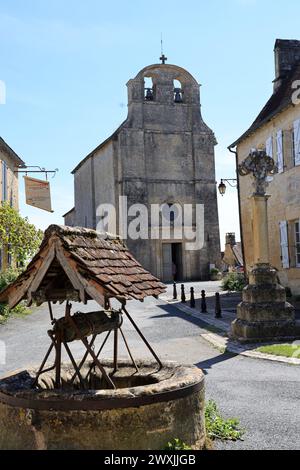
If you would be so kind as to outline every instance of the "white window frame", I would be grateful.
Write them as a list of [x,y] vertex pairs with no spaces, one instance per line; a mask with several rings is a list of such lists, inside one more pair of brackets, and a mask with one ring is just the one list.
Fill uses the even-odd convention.
[[7,165],[5,161],[2,161],[2,202],[8,201],[7,200],[7,179],[7,169],[8,169]]
[[285,269],[290,269],[289,246],[288,229],[288,225],[287,221],[282,221],[279,223],[280,229],[280,240],[281,256],[282,268]]
[[293,124],[293,138],[294,146],[293,144],[294,154],[294,165],[296,166],[300,165],[300,119],[297,119]]
[[276,141],[277,159],[278,173],[283,173],[284,169],[284,158],[283,139],[283,133],[282,129],[281,129],[277,131],[276,136]]
[[271,136],[267,139],[266,144],[266,150],[267,156],[268,156],[272,158],[273,158],[273,137]]
[[[295,250],[295,266],[298,268],[300,268],[300,220],[299,220],[294,223],[294,224]],[[297,237],[299,241],[297,243]],[[299,262],[298,259],[298,255],[299,257]],[[298,234],[298,238],[297,236]]]

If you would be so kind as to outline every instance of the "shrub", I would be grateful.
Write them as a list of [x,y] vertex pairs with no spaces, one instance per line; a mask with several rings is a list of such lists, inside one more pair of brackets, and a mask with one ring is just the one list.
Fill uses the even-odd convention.
[[228,273],[230,274],[226,275],[222,282],[222,290],[227,291],[239,292],[243,290],[243,289],[246,285],[246,281],[243,273]]
[[212,275],[216,275],[219,274],[219,270],[217,268],[213,268],[210,270],[210,274]]
[[16,280],[16,279],[20,274],[21,272],[22,271],[16,268],[8,268],[8,269],[2,272],[0,272],[0,291],[4,289],[6,287],[11,283]]
[[5,323],[8,319],[9,317],[14,316],[25,316],[30,314],[31,310],[27,308],[25,302],[22,302],[13,309],[9,309],[8,305],[6,304],[1,304],[0,302],[0,324],[1,324]]
[[8,202],[3,202],[0,206],[0,248],[5,248],[12,257],[15,263],[18,263],[24,267],[27,263],[34,255],[37,251],[41,243],[43,236],[43,232],[30,223],[27,217],[23,218],[15,208],[11,207]]
[[205,422],[207,435],[210,439],[233,440],[231,441],[241,440],[244,433],[244,431],[239,428],[239,420],[234,418],[226,419],[222,418],[215,402],[210,400],[206,403],[205,414]]
[[[13,309],[9,309],[7,304],[0,303],[0,323],[5,322],[9,317],[13,315],[22,316],[27,315],[31,312],[26,306],[24,302],[22,302]],[[2,290],[15,280],[20,274],[21,270],[14,268],[10,268],[5,271],[0,273],[0,291]]]
[[179,439],[177,438],[176,438],[169,442],[168,443],[164,449],[165,450],[169,451],[188,450],[192,450],[191,448]]

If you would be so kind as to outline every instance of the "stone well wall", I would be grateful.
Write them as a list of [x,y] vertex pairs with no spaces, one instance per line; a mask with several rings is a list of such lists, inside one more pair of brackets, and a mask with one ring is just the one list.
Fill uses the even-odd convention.
[[[0,449],[68,449],[83,450],[88,449],[99,450],[156,450],[163,449],[169,440],[177,437],[194,448],[201,449],[205,441],[204,406],[204,374],[194,366],[183,367],[173,363],[165,363],[161,371],[155,371],[156,364],[147,363],[140,366],[139,378],[147,377],[148,385],[144,385],[114,390],[57,390],[49,388],[45,390],[30,390],[35,372],[29,370],[11,374],[0,381]],[[124,379],[129,372],[129,364],[123,362],[118,373]],[[153,383],[149,383],[149,377],[153,377]]]

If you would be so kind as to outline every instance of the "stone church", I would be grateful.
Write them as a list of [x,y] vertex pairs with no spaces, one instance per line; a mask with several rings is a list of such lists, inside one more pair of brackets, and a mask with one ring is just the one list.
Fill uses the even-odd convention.
[[[144,267],[163,280],[209,280],[210,268],[220,263],[220,246],[216,186],[214,148],[216,141],[213,131],[204,123],[201,115],[199,85],[190,73],[183,68],[165,63],[166,59],[163,55],[161,64],[147,66],[128,82],[128,117],[114,133],[81,161],[73,171],[75,191],[75,207],[64,216],[66,225],[99,228],[99,222],[102,216],[98,209],[105,204],[112,204],[116,209],[116,231],[120,233],[119,226],[123,224],[124,229],[124,212],[120,210],[120,196],[126,196],[128,209],[134,204],[142,204],[149,210],[148,235],[137,239],[126,238],[126,243],[131,251]],[[173,228],[178,216],[181,227],[183,218],[176,210],[187,205],[192,205],[194,213],[197,204],[204,208],[204,217],[202,221],[203,243],[199,249],[189,250],[185,230],[180,235]],[[171,208],[166,215],[161,215],[158,224],[151,219],[151,208],[154,205]],[[170,227],[169,238],[158,236],[155,230],[164,224],[161,217],[170,219]],[[196,223],[194,216],[192,226],[195,230]],[[131,218],[127,217],[125,223],[129,225]]]

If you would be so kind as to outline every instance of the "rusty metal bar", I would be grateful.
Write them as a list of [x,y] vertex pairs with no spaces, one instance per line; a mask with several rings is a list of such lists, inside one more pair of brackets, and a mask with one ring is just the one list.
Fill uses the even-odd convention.
[[82,342],[85,346],[88,352],[89,352],[98,368],[99,368],[108,384],[114,389],[116,388],[113,382],[109,376],[108,375],[104,367],[103,367],[90,346],[86,338],[83,337],[79,329],[70,314],[71,312],[71,304],[67,301],[66,308],[66,316],[69,320]]
[[75,360],[67,343],[63,342],[63,343],[68,355],[69,355],[71,361],[77,375],[84,390],[85,388],[85,384],[79,370]]
[[68,410],[104,410],[124,408],[141,406],[154,403],[167,402],[176,399],[187,397],[199,391],[203,390],[204,384],[204,380],[200,381],[200,382],[173,390],[143,396],[128,398],[101,398],[101,400],[88,397],[88,399],[78,400],[63,399],[39,398],[25,398],[9,395],[0,391],[0,403],[4,403],[10,406],[26,409],[43,410],[65,411]]
[[56,388],[60,388],[61,382],[61,344],[62,344],[60,339],[57,339],[55,343],[56,352],[55,365],[56,370],[55,377],[55,382]]
[[130,349],[125,336],[120,326],[120,331],[124,342],[129,355],[132,362],[135,368],[137,373],[139,372],[138,366],[137,365],[133,357]]
[[[111,331],[109,331],[106,336],[97,354],[96,355],[96,356],[98,359],[100,355],[109,337],[111,333]],[[87,380],[91,372],[94,365],[94,363],[91,364],[93,365],[91,365],[87,374],[85,378],[85,380]]]
[[107,334],[96,356],[98,359],[100,355],[110,335],[112,330],[110,330]]
[[89,344],[86,339],[82,339],[81,341],[82,341],[86,348],[89,352],[93,359],[95,363],[98,367],[99,368],[108,384],[112,386],[113,390],[114,389],[116,388],[113,382],[109,376],[108,375],[105,369],[101,364],[94,352],[89,346]]
[[[84,364],[86,360],[89,353],[86,351],[81,361],[78,366],[79,371],[80,371]],[[90,347],[92,347],[96,339],[97,335],[94,335],[92,338],[92,339],[89,344],[90,344]],[[71,382],[71,385],[74,381],[76,376],[76,373],[72,376],[70,384]]]
[[48,301],[48,305],[50,316],[51,322],[52,324],[54,320],[52,308],[51,301]]
[[139,335],[149,350],[156,360],[159,365],[160,369],[162,368],[162,363],[157,355],[153,349],[150,344],[140,330],[124,306],[122,308],[127,317],[132,324]]
[[115,328],[114,333],[114,369],[113,373],[117,372],[118,368],[118,328]]
[[[39,377],[42,373],[46,372],[47,371],[43,371],[43,369],[51,353],[54,346],[54,343],[52,339],[52,342],[49,348],[41,365],[37,373],[35,380],[33,384],[33,387],[35,387],[38,381]],[[53,369],[54,367],[50,368]]]

